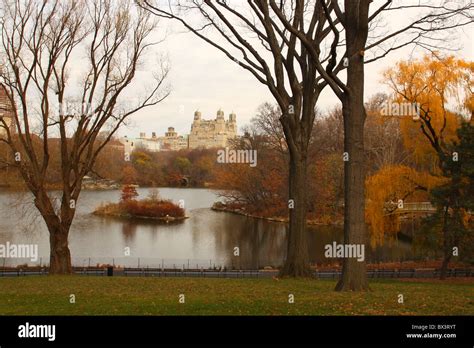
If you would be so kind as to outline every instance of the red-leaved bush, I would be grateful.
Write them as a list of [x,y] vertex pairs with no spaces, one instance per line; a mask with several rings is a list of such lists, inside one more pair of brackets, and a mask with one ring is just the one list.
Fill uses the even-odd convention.
[[151,217],[184,217],[185,213],[185,210],[172,202],[168,200],[158,200],[147,199],[139,201],[133,200],[123,201],[120,203],[120,207],[123,212],[132,216]]
[[121,194],[121,200],[124,201],[134,200],[138,195],[135,186],[128,184],[127,184],[123,186]]

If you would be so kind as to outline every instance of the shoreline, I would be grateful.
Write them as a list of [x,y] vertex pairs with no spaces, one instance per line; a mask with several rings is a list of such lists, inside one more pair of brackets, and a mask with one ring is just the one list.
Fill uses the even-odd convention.
[[135,219],[142,220],[152,221],[167,222],[165,223],[172,222],[179,222],[189,218],[189,216],[177,217],[167,216],[169,217],[159,217],[139,216],[135,216],[130,214],[110,213],[104,213],[95,211],[91,213],[93,215],[105,217],[119,218],[124,219],[131,220]]
[[[271,222],[283,223],[288,224],[289,220],[288,218],[280,217],[267,217],[259,215],[250,214],[239,209],[234,209],[224,206],[226,205],[217,204],[220,202],[216,202],[210,209],[214,211],[230,213],[243,216],[259,219],[265,220]],[[307,219],[307,225],[330,226],[343,226],[343,221],[337,221],[329,223],[322,222],[312,219]]]

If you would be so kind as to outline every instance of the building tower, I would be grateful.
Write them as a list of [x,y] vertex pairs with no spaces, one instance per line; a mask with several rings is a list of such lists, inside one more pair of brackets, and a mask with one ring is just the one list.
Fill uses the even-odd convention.
[[229,122],[232,123],[236,123],[236,115],[233,111],[230,115],[229,113]]
[[237,126],[236,123],[236,115],[233,113],[229,115],[229,120],[225,119],[223,109],[218,109],[215,119],[201,119],[201,113],[197,111],[194,114],[194,120],[191,126],[191,131],[189,135],[189,149],[198,148],[222,148],[228,145],[228,140],[236,137]]
[[195,121],[199,121],[201,118],[201,112],[197,110],[196,110],[194,114],[194,119]]
[[236,115],[233,111],[230,115],[229,113],[229,119],[227,127],[228,129],[229,135],[230,137],[234,137],[238,134],[237,133]]
[[175,127],[168,127],[168,131],[166,132],[165,133],[165,137],[171,138],[175,138],[177,137],[177,133],[174,128]]

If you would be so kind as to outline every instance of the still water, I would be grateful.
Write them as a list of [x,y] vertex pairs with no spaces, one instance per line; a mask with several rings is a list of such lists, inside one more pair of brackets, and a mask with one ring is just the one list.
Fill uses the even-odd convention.
[[[76,217],[71,228],[69,241],[74,266],[80,266],[102,264],[111,264],[127,266],[174,267],[201,267],[218,266],[250,268],[281,265],[286,255],[286,240],[287,228],[285,224],[261,220],[223,212],[214,212],[210,208],[215,201],[219,200],[218,191],[203,189],[160,188],[159,193],[162,198],[169,199],[177,203],[181,199],[185,201],[186,214],[190,218],[175,224],[167,224],[138,220],[133,221],[92,215],[91,212],[103,202],[117,202],[120,197],[120,191],[83,191],[77,204]],[[49,263],[49,237],[45,224],[37,214],[30,197],[15,193],[0,192],[0,245],[8,242],[18,244],[38,244],[39,258],[38,262],[22,259],[0,259],[0,265],[37,264]],[[311,262],[320,264],[335,261],[324,257],[324,245],[343,241],[343,232],[341,227],[327,226],[312,226],[307,230]],[[368,262],[410,260],[414,258],[411,246],[407,241],[399,240],[372,250],[366,250],[366,258]],[[141,187],[138,191],[141,197],[146,197],[149,190]],[[235,247],[239,247],[240,256],[234,256]],[[124,256],[125,249],[130,248],[130,256]]]

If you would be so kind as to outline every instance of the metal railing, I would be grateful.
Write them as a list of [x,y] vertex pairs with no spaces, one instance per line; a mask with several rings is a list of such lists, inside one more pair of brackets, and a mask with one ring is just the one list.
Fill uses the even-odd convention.
[[436,212],[436,208],[429,202],[409,202],[403,203],[403,207],[398,207],[397,203],[393,202],[390,202],[385,204],[386,215],[398,214],[415,213],[432,213]]
[[[105,267],[73,267],[73,273],[78,275],[91,276],[105,276],[150,277],[191,277],[214,278],[270,278],[278,275],[278,270],[239,269],[233,270],[225,268],[220,268],[216,269],[210,268],[202,268],[198,269],[190,268],[155,268],[147,267],[115,268],[111,266]],[[440,269],[428,268],[420,268],[416,269],[382,269],[368,270],[367,273],[368,278],[419,278],[438,278],[440,275]],[[0,268],[0,277],[17,277],[33,275],[48,275],[48,268],[44,267],[33,267],[29,268]],[[454,268],[447,270],[446,277],[474,277],[474,269],[470,268]],[[314,271],[314,277],[322,279],[337,279],[341,276],[341,271],[336,269],[329,269],[327,270],[318,270]]]
[[412,202],[408,203],[404,203],[402,208],[397,209],[403,212],[421,212],[419,211],[426,212],[434,212],[436,211],[436,207],[435,207],[430,203],[432,202]]

